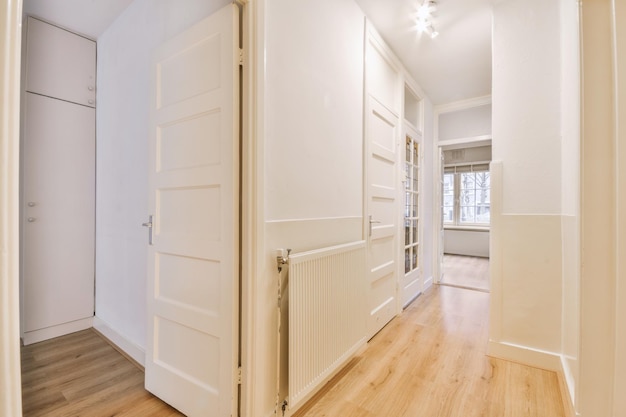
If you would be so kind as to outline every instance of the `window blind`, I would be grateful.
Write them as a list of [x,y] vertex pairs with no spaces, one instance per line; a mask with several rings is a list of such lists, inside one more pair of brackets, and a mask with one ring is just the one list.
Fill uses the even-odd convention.
[[480,163],[448,165],[444,166],[444,173],[448,174],[474,172],[482,172],[489,171],[489,162],[480,162]]

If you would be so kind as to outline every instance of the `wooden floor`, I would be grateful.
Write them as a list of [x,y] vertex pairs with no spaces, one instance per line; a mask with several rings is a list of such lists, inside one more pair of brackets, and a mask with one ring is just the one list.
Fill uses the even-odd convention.
[[488,291],[490,287],[489,280],[489,259],[480,257],[464,256],[445,254],[443,258],[443,271],[442,284],[458,286],[466,288],[476,289],[484,291]]
[[31,345],[22,347],[22,381],[23,417],[45,416],[50,417],[106,417],[183,416],[175,410],[143,389],[145,373],[114,349],[94,331],[90,329],[73,334]]
[[486,357],[489,294],[455,287],[435,286],[420,297],[370,341],[365,351],[357,357],[315,397],[297,413],[297,417],[539,417],[565,417],[556,373]]
[[[370,341],[367,347],[309,403],[297,413],[298,417],[565,417],[556,373],[486,357],[489,293],[444,286],[435,286],[420,297]],[[22,361],[24,416],[110,417],[181,416],[177,412],[144,390],[142,371],[121,355],[92,330],[81,332],[22,348]]]

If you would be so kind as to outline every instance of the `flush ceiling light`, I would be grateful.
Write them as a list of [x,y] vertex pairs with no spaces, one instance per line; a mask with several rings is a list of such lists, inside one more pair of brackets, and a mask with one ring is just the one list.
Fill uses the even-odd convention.
[[422,4],[418,8],[416,15],[416,28],[418,32],[427,34],[433,39],[440,34],[435,30],[433,24],[433,13],[436,12],[437,6],[436,1],[432,0],[424,0]]

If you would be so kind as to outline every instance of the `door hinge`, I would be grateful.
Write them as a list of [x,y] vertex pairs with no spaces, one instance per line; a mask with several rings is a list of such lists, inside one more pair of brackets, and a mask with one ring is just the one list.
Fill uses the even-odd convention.
[[239,65],[242,66],[243,66],[243,49],[239,48]]
[[237,384],[240,385],[242,384],[242,368],[240,365],[237,370]]

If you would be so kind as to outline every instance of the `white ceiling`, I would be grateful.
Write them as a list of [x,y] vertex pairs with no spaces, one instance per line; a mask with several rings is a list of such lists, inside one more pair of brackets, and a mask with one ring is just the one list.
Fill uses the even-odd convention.
[[412,18],[422,0],[356,0],[382,36],[435,105],[439,105],[491,94],[491,56],[492,0],[437,0],[437,11],[434,17],[434,25],[440,35],[434,39],[419,34],[413,29],[414,25]]
[[93,39],[95,39],[107,29],[110,25],[126,8],[133,0],[24,0],[23,5],[24,13],[44,19]]
[[[356,0],[383,37],[434,104],[438,105],[491,94],[491,52],[492,0],[437,0],[437,11],[434,22],[440,35],[434,39],[419,35],[413,28],[412,18],[421,0]],[[24,0],[24,13],[40,17],[95,39],[101,34],[133,0]]]

